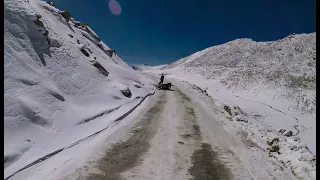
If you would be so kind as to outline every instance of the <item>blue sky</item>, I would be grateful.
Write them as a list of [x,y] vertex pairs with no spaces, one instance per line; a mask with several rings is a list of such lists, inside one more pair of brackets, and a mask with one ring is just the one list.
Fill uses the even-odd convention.
[[109,0],[53,0],[57,8],[69,11],[73,17],[82,22],[88,23],[107,45],[116,50],[119,55],[130,65],[141,64],[157,65],[170,63],[195,52],[212,46],[221,44],[239,38],[251,38],[256,41],[267,41],[280,39],[292,33],[310,33],[316,31],[316,0],[117,0],[121,7],[122,11],[120,15],[114,15],[109,8]]

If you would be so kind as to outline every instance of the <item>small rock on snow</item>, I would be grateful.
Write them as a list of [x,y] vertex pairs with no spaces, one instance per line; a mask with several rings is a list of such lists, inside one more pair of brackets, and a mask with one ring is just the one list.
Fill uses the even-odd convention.
[[296,138],[295,136],[293,140],[299,142],[300,140],[300,139],[297,135]]
[[280,129],[278,132],[282,134],[287,130],[284,129]]
[[282,134],[288,137],[291,137],[293,135],[292,131],[286,131]]

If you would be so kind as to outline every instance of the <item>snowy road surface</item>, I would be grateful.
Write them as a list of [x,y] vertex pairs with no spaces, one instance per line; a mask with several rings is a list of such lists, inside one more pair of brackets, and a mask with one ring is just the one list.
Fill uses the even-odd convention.
[[[316,179],[315,102],[315,75],[316,33],[290,36],[276,42],[257,42],[247,39],[240,39],[204,50],[170,64],[156,67],[142,66],[138,72],[130,67],[105,44],[91,28],[82,28],[75,19],[67,20],[62,15],[62,11],[44,1],[34,0],[4,0],[4,32],[5,39],[4,53],[4,176],[4,180],[115,179],[296,179]],[[162,73],[174,84],[174,91],[154,91],[154,85],[159,79],[151,80]]]
[[65,175],[59,179],[77,179],[81,180],[90,179],[169,179],[193,179],[197,180],[214,179],[297,179],[290,171],[268,157],[266,153],[253,142],[246,138],[245,132],[237,131],[231,127],[227,127],[219,118],[212,104],[208,101],[204,101],[200,95],[191,92],[186,84],[175,83],[175,86],[172,91],[159,91],[153,101],[147,105],[148,107],[133,120],[132,125],[122,129],[112,135],[101,150],[93,160],[73,172]]

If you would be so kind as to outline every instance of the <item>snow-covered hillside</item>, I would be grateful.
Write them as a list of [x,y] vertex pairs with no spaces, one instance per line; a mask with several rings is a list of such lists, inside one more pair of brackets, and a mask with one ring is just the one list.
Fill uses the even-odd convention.
[[106,129],[111,122],[119,120],[138,105],[149,95],[153,93],[152,80],[133,70],[118,56],[109,49],[89,27],[83,26],[73,18],[68,21],[68,16],[61,11],[43,1],[35,0],[4,0],[4,156],[5,178],[30,165],[47,158],[51,154],[71,145],[93,134]]
[[[222,111],[224,107],[240,107],[246,115],[245,119],[247,123],[240,123],[246,129],[251,129],[256,136],[261,136],[266,146],[268,138],[281,137],[284,145],[281,149],[281,155],[276,155],[278,159],[284,162],[290,161],[290,168],[301,177],[304,177],[303,173],[311,171],[315,172],[315,158],[311,154],[316,154],[316,37],[316,33],[310,34],[303,34],[291,35],[280,40],[268,42],[256,42],[250,39],[239,39],[220,45],[208,48],[181,59],[171,64],[163,66],[159,69],[149,69],[144,71],[150,73],[159,74],[164,73],[168,82],[172,78],[195,85],[195,87],[215,100],[216,105],[220,106]],[[299,148],[293,148],[292,137],[299,137]],[[281,129],[287,130],[286,132],[292,131],[293,136],[288,138]],[[303,159],[308,159],[306,165],[305,163]],[[312,157],[314,158],[305,158],[305,156]]]
[[[191,70],[194,74],[196,73],[208,79],[214,79],[218,80],[227,87],[234,88],[248,89],[256,85],[267,85],[271,88],[275,88],[280,86],[292,90],[296,90],[300,89],[314,91],[315,86],[316,48],[316,33],[308,34],[292,35],[278,41],[272,42],[256,42],[249,39],[240,39],[221,45],[205,49],[205,50],[195,53],[190,56],[181,59],[163,68],[168,69],[177,67],[185,69],[187,71]],[[315,112],[315,108],[312,108],[315,97],[311,97],[305,106],[296,107],[303,112]]]

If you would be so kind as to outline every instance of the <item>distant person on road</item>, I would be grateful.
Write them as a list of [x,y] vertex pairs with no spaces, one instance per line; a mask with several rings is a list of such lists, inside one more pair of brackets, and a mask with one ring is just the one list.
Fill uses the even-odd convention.
[[164,74],[162,74],[160,79],[160,83],[158,84],[162,85],[164,80]]

